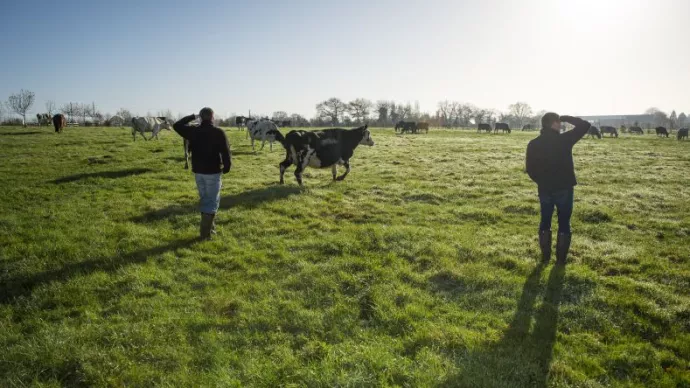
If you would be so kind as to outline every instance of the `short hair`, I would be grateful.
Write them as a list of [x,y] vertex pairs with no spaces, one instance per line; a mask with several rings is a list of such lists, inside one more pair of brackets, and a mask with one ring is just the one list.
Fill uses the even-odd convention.
[[202,121],[207,121],[212,119],[214,114],[214,111],[209,107],[205,107],[200,110],[199,115]]
[[541,120],[542,126],[542,128],[551,128],[552,124],[557,121],[560,121],[560,117],[557,113],[551,112],[549,112],[544,115]]

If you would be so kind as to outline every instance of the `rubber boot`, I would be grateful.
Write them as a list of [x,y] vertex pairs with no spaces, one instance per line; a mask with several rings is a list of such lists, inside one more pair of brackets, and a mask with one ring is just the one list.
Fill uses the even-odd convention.
[[566,262],[571,242],[571,234],[559,233],[557,238],[557,242],[556,253],[557,261],[562,264]]
[[552,248],[552,234],[551,230],[539,231],[539,244],[541,249],[542,255],[542,260],[546,262],[550,260]]
[[211,229],[212,227],[214,214],[201,213],[200,234],[200,240],[207,240],[211,238]]
[[211,235],[215,235],[217,234],[216,227],[215,218],[215,214],[211,214],[212,218],[211,216]]

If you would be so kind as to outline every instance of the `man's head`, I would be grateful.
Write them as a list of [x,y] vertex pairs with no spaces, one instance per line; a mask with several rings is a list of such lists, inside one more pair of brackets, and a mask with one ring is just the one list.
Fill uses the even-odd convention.
[[549,112],[544,115],[541,120],[542,124],[542,128],[555,130],[556,131],[560,131],[561,127],[561,122],[560,117],[557,113]]
[[208,121],[209,122],[213,122],[214,117],[214,113],[212,109],[208,107],[205,107],[200,110],[199,115],[200,118],[202,122]]

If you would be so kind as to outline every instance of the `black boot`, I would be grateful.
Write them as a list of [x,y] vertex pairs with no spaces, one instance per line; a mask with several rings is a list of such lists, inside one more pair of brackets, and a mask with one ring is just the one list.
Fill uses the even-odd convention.
[[571,242],[571,234],[559,233],[557,240],[556,255],[558,263],[564,264],[566,261],[570,246]]
[[211,232],[213,225],[213,221],[216,214],[201,213],[200,234],[200,240],[207,240],[211,238]]
[[545,230],[539,232],[539,244],[541,249],[542,255],[542,261],[549,261],[550,259],[552,247],[552,235],[551,230]]

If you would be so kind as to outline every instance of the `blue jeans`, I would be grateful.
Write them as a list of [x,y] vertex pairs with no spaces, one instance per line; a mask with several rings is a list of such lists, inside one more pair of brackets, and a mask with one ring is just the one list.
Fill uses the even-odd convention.
[[222,186],[221,173],[215,174],[195,174],[196,182],[200,198],[200,210],[202,213],[215,214],[219,208],[220,200],[220,191]]
[[558,226],[559,228],[558,233],[571,234],[570,219],[573,211],[574,193],[573,189],[549,192],[540,192],[539,195],[541,211],[541,216],[540,231],[546,231],[551,229],[552,218],[555,206],[557,210]]

